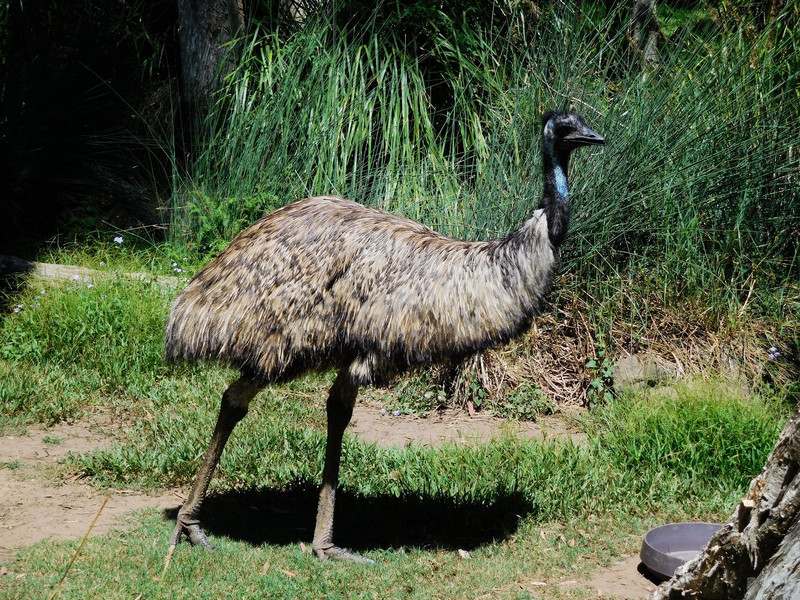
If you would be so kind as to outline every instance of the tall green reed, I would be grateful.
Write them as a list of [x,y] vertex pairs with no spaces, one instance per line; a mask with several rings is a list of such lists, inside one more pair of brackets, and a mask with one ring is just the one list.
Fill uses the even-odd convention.
[[604,151],[576,155],[571,171],[574,214],[572,234],[563,252],[563,266],[602,297],[610,297],[620,276],[650,292],[660,291],[664,302],[702,297],[718,308],[745,301],[756,282],[758,292],[785,288],[798,278],[798,141],[797,71],[791,68],[798,35],[787,31],[753,41],[742,35],[680,29],[665,42],[659,67],[632,67],[624,63],[624,14],[556,5],[534,24],[509,4],[504,28],[473,29],[457,19],[421,43],[402,37],[375,19],[354,28],[321,19],[286,37],[259,29],[238,44],[239,60],[206,127],[200,153],[174,203],[173,232],[176,241],[215,251],[247,224],[280,205],[305,196],[333,193],[418,219],[443,232],[465,238],[497,237],[518,226],[537,206],[540,189],[539,115],[551,108],[580,110],[609,141]]

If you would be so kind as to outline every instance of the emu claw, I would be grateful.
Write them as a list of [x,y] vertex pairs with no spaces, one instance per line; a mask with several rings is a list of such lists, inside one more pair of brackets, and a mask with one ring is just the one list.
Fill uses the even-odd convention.
[[188,538],[190,543],[194,546],[201,546],[210,551],[216,551],[217,549],[208,539],[197,522],[191,523],[183,523],[179,517],[175,528],[171,537],[170,544],[173,549],[180,541],[181,537],[185,534]]
[[334,560],[340,560],[365,564],[374,564],[375,560],[352,553],[345,549],[335,546],[331,546],[326,548],[315,548],[314,552],[317,557],[323,560],[333,559]]

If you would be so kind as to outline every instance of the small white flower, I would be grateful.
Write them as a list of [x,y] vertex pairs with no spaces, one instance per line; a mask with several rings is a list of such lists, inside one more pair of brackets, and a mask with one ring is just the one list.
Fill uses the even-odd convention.
[[122,236],[117,236],[115,237],[114,237],[113,241],[118,244],[122,244],[124,240]]
[[91,289],[94,288],[94,285],[90,283],[87,287],[89,288],[87,289]]
[[75,281],[80,281],[80,275],[77,274],[72,277],[72,279]]

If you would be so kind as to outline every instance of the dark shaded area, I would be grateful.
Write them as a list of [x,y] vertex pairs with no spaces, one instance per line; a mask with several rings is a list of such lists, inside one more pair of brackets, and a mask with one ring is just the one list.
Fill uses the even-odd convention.
[[[177,3],[173,0],[111,0],[101,3],[55,3],[34,0],[0,6],[0,155],[0,253],[33,258],[43,243],[78,241],[101,230],[163,224],[175,169],[180,173],[191,160],[198,140],[193,139],[194,117],[179,95],[181,71],[177,31]],[[386,42],[424,63],[434,102],[445,113],[453,103],[449,63],[453,60],[441,43],[454,37],[465,52],[480,53],[474,32],[492,27],[500,36],[507,32],[501,3],[491,4],[470,0],[442,4],[426,0],[393,0],[375,4],[357,0],[322,4],[312,18],[333,19],[340,24],[342,35],[354,35],[373,18],[385,25]],[[288,36],[302,25],[280,11],[278,1],[254,0],[243,2],[247,22]],[[148,229],[144,236],[159,240],[160,228]]]
[[640,562],[637,566],[637,572],[645,578],[652,583],[657,586],[661,584],[664,580],[660,577],[651,572],[644,564]]
[[173,35],[175,6],[171,0],[142,1],[111,0],[101,3],[11,2],[0,11],[0,152],[0,253],[31,257],[41,243],[56,236],[85,234],[105,225],[113,228],[156,222],[157,190],[165,181],[164,141],[171,133],[171,88],[175,70]]
[[4,313],[11,310],[14,296],[23,286],[26,280],[26,276],[32,272],[34,268],[33,263],[11,256],[0,255],[0,313]]
[[[338,489],[334,538],[337,544],[357,552],[379,549],[414,547],[469,550],[508,536],[516,531],[521,520],[532,512],[532,507],[518,494],[503,496],[490,505],[460,501],[454,499],[411,496],[361,496],[344,489]],[[315,523],[319,486],[300,483],[284,489],[266,488],[242,491],[231,491],[209,496],[203,504],[201,524],[207,534],[245,542],[255,546],[263,544],[293,544],[301,542],[311,545]],[[178,510],[165,510],[165,518],[174,522]]]

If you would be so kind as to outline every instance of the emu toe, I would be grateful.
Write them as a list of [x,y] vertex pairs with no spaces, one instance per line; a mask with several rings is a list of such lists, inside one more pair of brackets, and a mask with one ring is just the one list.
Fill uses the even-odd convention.
[[340,560],[365,564],[374,564],[375,560],[352,553],[345,549],[336,546],[332,546],[327,548],[315,548],[314,552],[317,557],[323,560],[333,559],[334,560]]
[[217,549],[208,539],[198,523],[183,523],[179,517],[171,538],[170,543],[171,547],[175,547],[180,541],[183,535],[185,534],[193,546],[201,546],[210,551],[216,551]]

